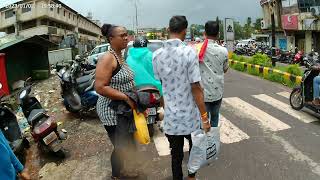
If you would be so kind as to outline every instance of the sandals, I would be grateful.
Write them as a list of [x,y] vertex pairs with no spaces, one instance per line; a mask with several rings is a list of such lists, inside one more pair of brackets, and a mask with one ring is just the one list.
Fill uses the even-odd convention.
[[312,104],[315,106],[320,106],[320,100],[318,99],[316,99],[312,101]]

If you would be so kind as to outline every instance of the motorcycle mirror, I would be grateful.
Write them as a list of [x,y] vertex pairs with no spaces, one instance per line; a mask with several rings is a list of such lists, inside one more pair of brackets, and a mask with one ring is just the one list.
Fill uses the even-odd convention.
[[24,87],[26,87],[30,82],[32,78],[30,77],[26,79],[24,83]]

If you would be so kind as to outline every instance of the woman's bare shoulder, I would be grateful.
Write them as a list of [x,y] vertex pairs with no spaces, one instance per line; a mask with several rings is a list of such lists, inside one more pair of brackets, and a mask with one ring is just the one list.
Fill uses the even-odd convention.
[[100,63],[101,64],[104,66],[112,64],[114,64],[115,60],[114,62],[114,57],[111,53],[107,52],[101,56],[98,62],[97,67]]

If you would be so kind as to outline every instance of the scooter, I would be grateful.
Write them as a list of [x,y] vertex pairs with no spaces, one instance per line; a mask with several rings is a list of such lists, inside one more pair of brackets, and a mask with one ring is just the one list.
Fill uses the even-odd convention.
[[303,59],[304,57],[304,52],[302,51],[298,51],[296,55],[294,57],[291,63],[292,64],[299,64],[304,65]]
[[20,93],[19,96],[20,105],[22,109],[24,115],[27,119],[28,124],[30,125],[31,133],[32,137],[42,150],[55,153],[56,156],[63,158],[66,156],[62,149],[62,141],[66,139],[67,135],[65,130],[60,131],[57,129],[58,125],[54,117],[47,115],[37,98],[30,96],[31,88],[30,82],[31,78],[28,78],[25,82],[24,87]]
[[[25,152],[25,149],[30,147],[29,141],[27,139],[22,133],[19,126],[16,115],[15,114],[10,104],[6,103],[3,99],[4,95],[0,97],[0,130],[1,130],[8,141],[11,148],[21,161],[24,162],[25,160],[24,156]],[[0,92],[2,88],[2,85],[0,82]]]
[[296,110],[300,110],[304,107],[306,107],[314,111],[315,112],[320,113],[320,106],[316,106],[311,103],[305,103],[307,102],[311,102],[313,99],[313,79],[317,76],[319,75],[320,69],[320,64],[318,64],[307,58],[304,58],[304,63],[307,68],[304,73],[301,84],[299,87],[295,87],[292,91],[290,95],[290,104],[292,108]]
[[91,74],[80,77],[77,78],[78,66],[76,66],[69,68],[64,68],[59,71],[58,75],[60,79],[61,91],[61,95],[64,100],[63,101],[64,105],[69,112],[74,113],[79,113],[82,115],[94,115],[96,118],[96,110],[95,112],[96,104],[98,99],[98,95],[94,89],[95,71],[92,71]]

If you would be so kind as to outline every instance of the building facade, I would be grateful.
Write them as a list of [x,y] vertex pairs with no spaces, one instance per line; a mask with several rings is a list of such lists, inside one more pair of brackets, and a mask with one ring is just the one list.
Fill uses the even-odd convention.
[[31,37],[35,35],[42,35],[47,36],[49,40],[56,43],[60,43],[66,36],[74,35],[78,42],[88,43],[94,46],[103,40],[100,28],[97,22],[82,15],[58,0],[24,0],[16,3],[8,5],[0,9],[0,31],[5,32],[9,36],[16,36]]
[[[307,54],[313,50],[320,52],[320,21],[319,23],[320,15],[320,1],[318,0],[261,0],[260,3],[262,7],[264,15],[264,21],[263,21],[265,30],[271,29],[271,11],[275,12],[276,18],[276,25],[279,32],[278,39],[278,45],[283,47],[287,47],[287,51],[295,47],[296,47],[300,50],[304,50]],[[273,4],[276,4],[275,8],[271,9]]]

